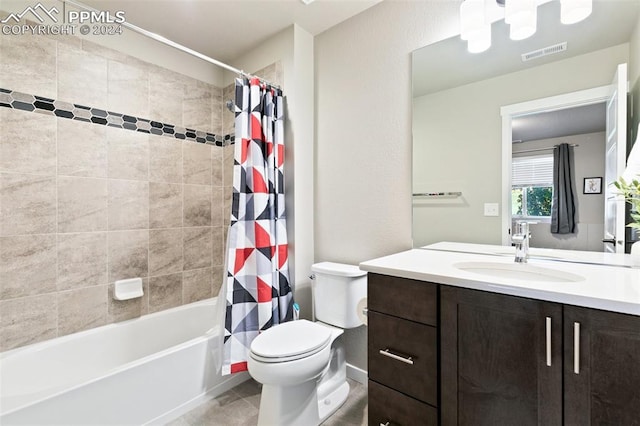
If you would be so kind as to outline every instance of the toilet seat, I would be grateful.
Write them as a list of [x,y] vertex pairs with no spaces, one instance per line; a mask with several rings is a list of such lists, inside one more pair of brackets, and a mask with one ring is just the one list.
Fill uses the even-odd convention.
[[311,356],[321,351],[331,342],[332,331],[328,328],[306,320],[298,320],[280,324],[267,330],[256,337],[251,344],[251,357],[257,361],[268,363],[277,363],[291,361]]

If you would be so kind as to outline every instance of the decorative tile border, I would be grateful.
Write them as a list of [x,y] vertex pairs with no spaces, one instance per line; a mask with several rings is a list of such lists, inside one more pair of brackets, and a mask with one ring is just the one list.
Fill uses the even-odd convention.
[[50,115],[85,122],[161,136],[173,137],[180,140],[187,140],[219,146],[226,146],[234,143],[235,136],[230,134],[222,136],[206,132],[159,122],[81,105],[51,99],[0,88],[0,107],[9,108]]

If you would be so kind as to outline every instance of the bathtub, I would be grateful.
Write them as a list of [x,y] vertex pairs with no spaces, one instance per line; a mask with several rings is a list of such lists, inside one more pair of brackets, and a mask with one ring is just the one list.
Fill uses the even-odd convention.
[[138,318],[101,327],[0,353],[0,425],[140,425],[147,424],[160,425],[172,420],[199,404],[220,394],[247,380],[249,376],[245,373],[222,377],[216,373],[211,349],[220,342],[216,332],[210,329],[214,323],[216,298],[206,300]]

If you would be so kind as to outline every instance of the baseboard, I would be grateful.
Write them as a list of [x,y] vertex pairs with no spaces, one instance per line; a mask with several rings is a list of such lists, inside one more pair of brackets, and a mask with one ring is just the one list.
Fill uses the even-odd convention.
[[364,370],[347,363],[347,373],[346,371],[347,377],[358,382],[362,384],[367,385],[368,377],[368,371]]

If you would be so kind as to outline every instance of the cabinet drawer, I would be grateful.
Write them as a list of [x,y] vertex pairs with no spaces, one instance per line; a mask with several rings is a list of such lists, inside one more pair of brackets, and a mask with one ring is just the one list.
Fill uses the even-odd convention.
[[437,326],[437,284],[427,283],[420,281],[383,275],[368,273],[368,309],[426,324]]
[[376,426],[388,424],[395,426],[409,426],[418,425],[433,426],[437,425],[437,409],[370,380],[369,379],[368,392],[368,424],[371,426]]
[[[437,406],[437,329],[433,327],[401,319],[391,316],[369,311],[368,322],[368,358],[369,378],[432,405]],[[406,362],[408,357],[412,357],[410,361]]]

